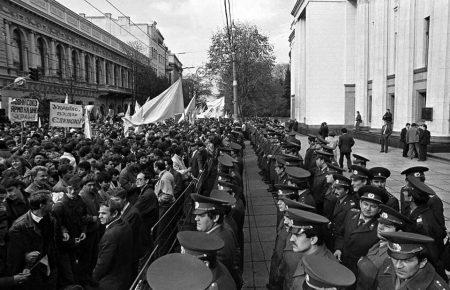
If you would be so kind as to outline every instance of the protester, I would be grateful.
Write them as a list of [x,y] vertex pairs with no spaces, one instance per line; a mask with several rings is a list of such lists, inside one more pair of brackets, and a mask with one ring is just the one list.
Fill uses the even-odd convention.
[[406,137],[407,133],[410,128],[410,123],[406,123],[405,127],[401,130],[400,137],[400,141],[402,144],[403,152],[402,156],[404,157],[408,157],[409,144],[407,142]]
[[420,152],[418,157],[419,161],[426,161],[427,157],[427,147],[430,143],[430,139],[431,139],[430,133],[427,129],[427,125],[425,124],[420,125],[419,144]]

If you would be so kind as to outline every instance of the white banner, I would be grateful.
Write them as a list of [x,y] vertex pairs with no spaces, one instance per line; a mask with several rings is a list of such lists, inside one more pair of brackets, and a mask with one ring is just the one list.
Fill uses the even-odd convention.
[[83,109],[82,105],[65,104],[61,103],[50,102],[50,126],[55,127],[66,127],[81,128],[83,124]]
[[33,122],[38,121],[38,114],[39,102],[37,99],[17,98],[15,99],[9,98],[9,103],[8,112],[9,118],[11,122],[25,122],[29,121]]

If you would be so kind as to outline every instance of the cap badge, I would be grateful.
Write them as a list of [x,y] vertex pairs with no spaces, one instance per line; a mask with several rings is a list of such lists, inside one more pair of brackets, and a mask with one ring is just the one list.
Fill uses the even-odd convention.
[[397,243],[393,243],[392,246],[392,250],[398,252],[400,252],[402,250],[400,245]]
[[357,172],[359,171],[355,170],[354,169],[353,174],[357,175],[359,173]]
[[200,203],[196,202],[194,204],[194,208],[197,209],[198,209],[200,205],[198,204]]
[[387,219],[388,218],[388,214],[384,212],[381,214],[381,216],[382,218]]
[[421,175],[421,173],[419,172],[415,172],[414,175],[416,177],[420,177]]
[[422,223],[423,221],[422,222],[422,217],[418,217],[416,221],[418,223]]
[[375,195],[372,193],[368,193],[368,198],[373,199],[375,198]]
[[381,171],[380,173],[379,171],[378,176],[382,176]]

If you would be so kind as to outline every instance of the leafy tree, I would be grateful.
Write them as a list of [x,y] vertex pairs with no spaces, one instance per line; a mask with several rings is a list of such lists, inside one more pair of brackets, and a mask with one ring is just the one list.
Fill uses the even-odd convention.
[[185,108],[189,104],[190,100],[195,96],[197,96],[196,103],[196,107],[202,107],[206,106],[206,102],[205,97],[212,94],[211,89],[211,82],[209,79],[200,77],[196,74],[188,74],[185,76],[183,76],[182,81],[184,104]]
[[[273,52],[273,47],[269,42],[268,37],[260,33],[256,26],[245,23],[238,23],[233,26],[233,43],[236,54],[236,62],[238,89],[238,105],[240,113],[244,116],[257,115],[273,115],[279,113],[279,98],[283,93],[282,88],[284,84],[279,82],[273,74],[275,58]],[[232,52],[226,28],[218,31],[212,36],[209,51],[209,61],[206,67],[219,78],[218,87],[220,95],[225,96],[225,111],[233,111],[233,97]]]

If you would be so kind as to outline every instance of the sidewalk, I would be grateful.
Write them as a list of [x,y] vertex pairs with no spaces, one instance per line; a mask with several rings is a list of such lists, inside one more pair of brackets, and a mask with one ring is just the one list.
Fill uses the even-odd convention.
[[[402,149],[398,148],[389,148],[389,153],[379,153],[381,145],[361,140],[355,138],[355,145],[353,148],[353,153],[359,154],[369,159],[367,168],[382,166],[388,168],[391,172],[391,176],[387,181],[387,188],[391,194],[399,198],[400,189],[404,184],[405,176],[399,173],[408,167],[417,166],[427,166],[430,170],[425,173],[427,186],[428,184],[443,201],[447,229],[450,229],[450,193],[448,189],[450,186],[450,162],[445,160],[434,158],[428,158],[427,161],[417,161],[417,159],[411,159],[402,157]],[[303,157],[308,146],[307,136],[297,134],[297,138],[301,140],[302,147],[301,154]],[[346,168],[345,159],[344,166]],[[346,173],[347,177],[350,174]]]
[[249,142],[246,142],[245,157],[245,164],[243,177],[244,183],[244,188],[247,204],[246,218],[244,228],[244,271],[243,275],[244,283],[243,289],[266,289],[265,286],[268,282],[271,255],[275,243],[276,233],[276,206],[271,194],[266,190],[268,186],[263,182],[261,177],[258,173],[257,161],[256,156]]

